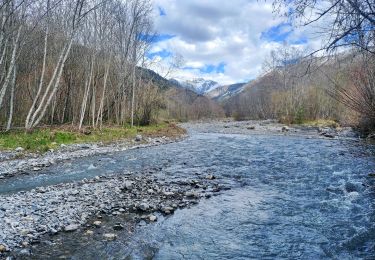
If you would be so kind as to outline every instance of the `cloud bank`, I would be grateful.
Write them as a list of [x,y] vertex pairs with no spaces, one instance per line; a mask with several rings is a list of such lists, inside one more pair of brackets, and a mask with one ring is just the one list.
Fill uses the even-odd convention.
[[[223,84],[248,81],[256,77],[261,71],[263,61],[271,50],[281,45],[285,42],[303,48],[320,45],[320,39],[313,39],[313,33],[305,28],[295,28],[286,19],[273,13],[272,2],[268,1],[231,0],[231,1],[203,0],[155,0],[155,28],[160,35],[155,41],[149,53],[149,58],[165,64],[175,55],[182,55],[184,62],[180,69],[175,70],[167,76],[183,79],[188,79],[200,77],[217,81]],[[160,63],[153,68],[162,74]]]

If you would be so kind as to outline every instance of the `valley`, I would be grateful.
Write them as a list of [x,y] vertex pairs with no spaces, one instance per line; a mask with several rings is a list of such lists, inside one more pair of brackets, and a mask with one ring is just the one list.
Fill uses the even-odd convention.
[[87,260],[166,259],[375,259],[375,0],[358,1],[350,0],[272,0],[268,1],[166,0],[2,0],[0,4],[0,260],[57,259]]

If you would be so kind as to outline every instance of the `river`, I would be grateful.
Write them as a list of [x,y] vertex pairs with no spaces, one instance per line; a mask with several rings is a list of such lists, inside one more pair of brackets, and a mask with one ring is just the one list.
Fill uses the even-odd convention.
[[0,194],[12,193],[45,185],[49,185],[102,175],[120,173],[124,171],[140,172],[155,167],[164,178],[185,178],[198,173],[212,174],[232,188],[212,198],[203,200],[197,205],[176,211],[171,217],[160,217],[157,223],[137,226],[133,235],[126,234],[126,243],[120,238],[114,242],[88,241],[71,235],[66,238],[69,250],[64,247],[40,246],[38,257],[51,256],[53,251],[63,250],[66,256],[73,259],[142,259],[146,258],[165,259],[246,259],[252,258],[265,259],[283,258],[300,259],[375,259],[375,178],[368,175],[375,172],[374,146],[353,141],[312,138],[301,136],[221,134],[192,132],[190,137],[180,142],[160,146],[77,159],[51,166],[37,175],[27,175],[11,178],[0,183]]

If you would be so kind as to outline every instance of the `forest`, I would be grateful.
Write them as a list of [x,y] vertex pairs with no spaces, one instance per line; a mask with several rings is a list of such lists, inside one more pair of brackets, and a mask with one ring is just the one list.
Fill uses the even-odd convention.
[[1,124],[6,131],[14,127],[21,127],[29,131],[41,125],[53,125],[70,124],[79,129],[85,126],[100,128],[104,122],[120,125],[129,124],[149,124],[155,109],[162,106],[159,88],[152,82],[152,78],[143,77],[141,67],[147,67],[145,56],[154,36],[151,17],[152,5],[151,1],[145,0],[122,1],[118,0],[105,1],[101,0],[39,0],[5,0],[0,7],[1,18],[0,53],[0,81],[1,87],[0,94]]

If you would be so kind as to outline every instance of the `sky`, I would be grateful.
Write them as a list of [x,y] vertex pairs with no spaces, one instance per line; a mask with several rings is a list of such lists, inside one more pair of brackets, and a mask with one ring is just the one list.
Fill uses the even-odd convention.
[[[155,29],[159,35],[153,40],[153,44],[147,55],[152,62],[150,67],[165,77],[185,80],[195,78],[202,78],[214,80],[222,84],[229,84],[241,82],[246,82],[255,78],[262,72],[262,64],[272,50],[286,43],[302,49],[314,49],[322,43],[316,32],[310,28],[294,26],[286,18],[273,13],[272,1],[256,0],[232,0],[228,1],[210,0],[154,0]],[[170,65],[174,64],[179,60],[179,68]]]

